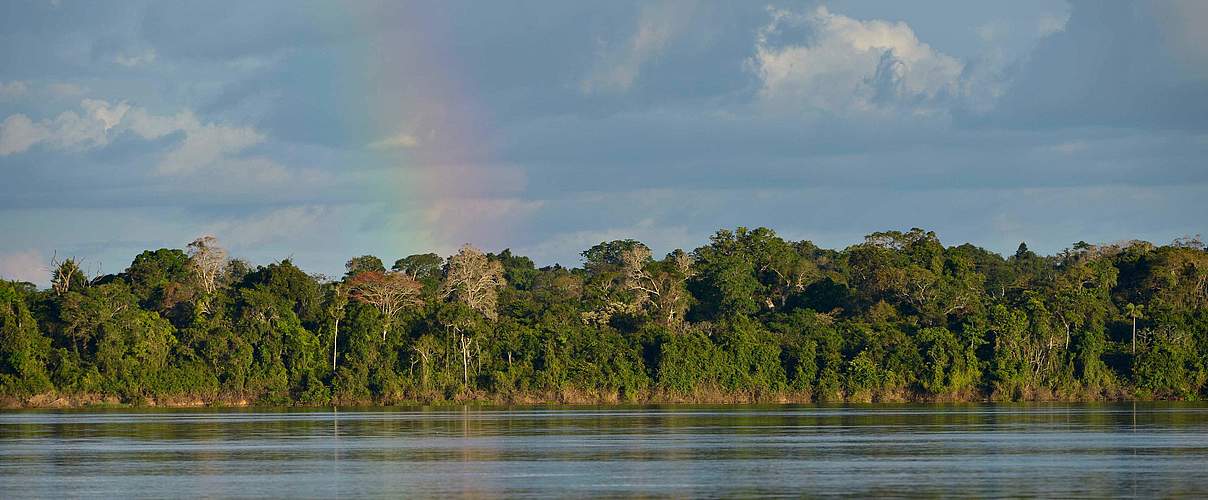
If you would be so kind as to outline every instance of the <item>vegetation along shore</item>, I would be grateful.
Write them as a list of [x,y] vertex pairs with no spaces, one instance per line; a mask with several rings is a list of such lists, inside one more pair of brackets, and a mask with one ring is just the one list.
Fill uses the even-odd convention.
[[1155,399],[1200,399],[1208,383],[1208,254],[1199,238],[1182,238],[1162,247],[1138,240],[1098,246],[1080,242],[1054,256],[1041,256],[1022,245],[1006,258],[971,244],[945,247],[933,233],[922,230],[878,232],[843,250],[822,249],[807,241],[786,241],[767,228],[717,231],[706,246],[654,259],[649,248],[634,240],[607,241],[584,251],[582,268],[536,267],[532,260],[506,250],[491,255],[468,245],[447,259],[435,254],[410,255],[387,264],[374,255],[352,258],[341,277],[312,276],[288,260],[257,266],[229,257],[214,237],[201,237],[185,248],[144,251],[122,273],[89,277],[75,259],[54,262],[49,288],[0,280],[0,406],[10,407],[396,404],[410,402],[475,401],[510,403],[921,401]]

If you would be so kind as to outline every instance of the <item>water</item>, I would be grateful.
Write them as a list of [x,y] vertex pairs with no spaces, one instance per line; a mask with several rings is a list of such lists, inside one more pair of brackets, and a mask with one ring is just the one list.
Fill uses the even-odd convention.
[[677,497],[838,495],[999,496],[1208,496],[1208,406],[1197,404],[1128,404],[1021,406],[1017,405],[783,406],[474,409],[351,411],[178,410],[44,411],[0,412],[0,498],[98,496],[110,498],[194,496],[219,497],[490,497],[673,496]]

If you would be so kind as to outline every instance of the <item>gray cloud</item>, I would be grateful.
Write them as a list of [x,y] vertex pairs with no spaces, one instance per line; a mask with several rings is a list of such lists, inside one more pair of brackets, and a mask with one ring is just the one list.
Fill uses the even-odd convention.
[[541,262],[577,263],[577,252],[601,239],[641,237],[659,251],[696,246],[722,225],[769,225],[787,236],[843,246],[874,230],[920,226],[937,230],[947,243],[970,241],[1003,251],[1026,239],[1034,248],[1054,252],[1076,240],[1103,241],[1134,237],[1162,240],[1204,230],[1208,174],[1201,161],[1208,151],[1208,55],[1202,42],[1203,3],[1136,4],[1019,2],[1005,7],[862,1],[755,4],[614,2],[599,6],[538,0],[501,4],[477,2],[369,2],[336,7],[326,3],[78,4],[55,10],[34,2],[0,6],[0,198],[0,264],[55,250],[91,255],[112,270],[143,248],[182,245],[201,232],[219,232],[240,255],[262,261],[292,256],[307,268],[334,274],[349,255],[371,253],[395,257],[422,250],[450,251],[463,242],[530,253]]

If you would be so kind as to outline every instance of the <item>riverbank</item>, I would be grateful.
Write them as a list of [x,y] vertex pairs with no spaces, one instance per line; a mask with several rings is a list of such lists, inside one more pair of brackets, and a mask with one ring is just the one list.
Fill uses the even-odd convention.
[[904,391],[869,393],[845,395],[840,393],[821,400],[806,392],[788,392],[760,393],[704,389],[685,394],[649,390],[637,395],[623,395],[615,391],[589,391],[568,389],[559,391],[535,391],[500,394],[481,392],[466,392],[447,397],[437,393],[386,399],[336,399],[324,402],[282,402],[251,398],[243,395],[122,398],[112,395],[90,394],[41,394],[25,398],[0,395],[0,409],[71,409],[116,407],[127,408],[196,408],[319,407],[341,406],[354,407],[385,407],[415,405],[469,404],[502,405],[611,405],[704,404],[727,405],[758,404],[865,403],[976,403],[999,402],[1108,402],[1168,400],[1128,389],[1088,391],[1068,391],[1036,390],[1011,395],[976,392],[949,394],[926,394]]

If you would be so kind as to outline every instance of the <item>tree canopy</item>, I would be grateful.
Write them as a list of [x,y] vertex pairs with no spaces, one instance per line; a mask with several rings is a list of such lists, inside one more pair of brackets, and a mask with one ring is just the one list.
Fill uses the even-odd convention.
[[12,406],[63,397],[73,401],[182,402],[293,404],[375,404],[472,398],[527,401],[750,401],[1200,398],[1208,395],[1208,254],[1198,239],[1184,238],[1165,246],[1138,241],[1099,245],[1078,242],[1053,256],[1038,255],[1022,243],[1007,257],[970,244],[945,246],[936,234],[922,229],[876,232],[846,249],[823,249],[808,241],[787,241],[768,228],[718,230],[703,247],[655,256],[649,246],[635,240],[605,241],[584,251],[581,267],[538,266],[507,249],[491,254],[467,245],[450,257],[427,253],[396,258],[389,270],[375,255],[353,257],[338,280],[309,274],[287,260],[254,266],[230,257],[214,236],[203,236],[181,248],[142,251],[122,273],[91,277],[76,258],[54,262],[45,291],[27,283],[0,281],[0,397]]

